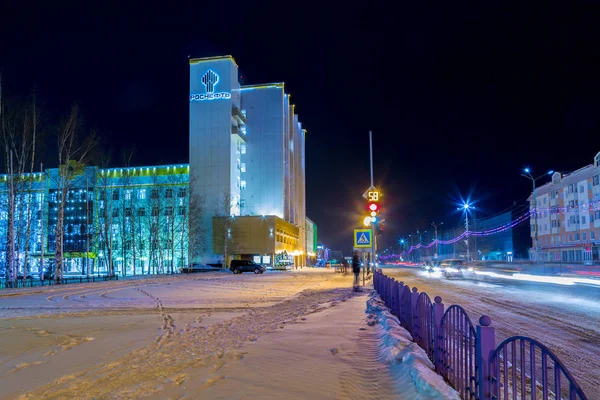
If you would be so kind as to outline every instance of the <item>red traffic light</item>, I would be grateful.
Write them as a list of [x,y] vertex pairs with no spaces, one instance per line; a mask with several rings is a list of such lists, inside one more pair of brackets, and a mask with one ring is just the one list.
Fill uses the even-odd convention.
[[374,203],[369,203],[368,209],[373,212],[374,212],[378,211],[379,207],[378,204]]

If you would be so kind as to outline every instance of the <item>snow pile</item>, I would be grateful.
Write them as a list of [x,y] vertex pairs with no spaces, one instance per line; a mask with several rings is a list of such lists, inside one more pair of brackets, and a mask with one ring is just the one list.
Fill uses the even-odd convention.
[[403,399],[420,399],[424,400],[445,399],[460,399],[459,394],[445,383],[444,379],[434,371],[434,366],[428,357],[425,351],[412,341],[413,339],[409,332],[402,327],[397,317],[392,314],[378,295],[374,291],[367,303],[367,312],[370,324],[377,328],[377,334],[379,346],[378,353],[379,360],[389,365],[396,390],[403,395]]

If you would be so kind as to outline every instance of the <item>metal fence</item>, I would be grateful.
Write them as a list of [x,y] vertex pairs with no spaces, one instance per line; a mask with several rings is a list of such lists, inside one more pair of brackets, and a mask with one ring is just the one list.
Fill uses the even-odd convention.
[[462,399],[496,400],[527,399],[557,400],[561,399],[578,400],[588,400],[572,376],[552,351],[542,344],[531,338],[520,336],[512,336],[496,346],[495,328],[491,326],[491,319],[487,316],[482,316],[477,325],[473,324],[466,311],[458,305],[452,305],[445,310],[441,297],[436,296],[433,303],[425,292],[419,293],[416,287],[410,289],[407,285],[385,275],[379,269],[374,272],[374,287],[393,314],[397,316],[402,326],[409,331],[418,345],[423,348],[434,365],[437,372],[458,392]]
[[65,284],[84,283],[91,282],[97,282],[113,280],[118,280],[118,275],[112,276],[101,276],[79,277],[69,277],[61,279],[57,281],[53,279],[46,279],[42,280],[34,279],[18,279],[15,284],[13,281],[7,280],[0,281],[0,289],[22,288],[44,286],[50,286],[60,284],[64,285]]

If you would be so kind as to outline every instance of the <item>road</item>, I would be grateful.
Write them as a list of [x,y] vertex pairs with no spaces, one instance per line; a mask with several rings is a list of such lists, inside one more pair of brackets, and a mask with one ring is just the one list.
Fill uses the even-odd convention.
[[533,283],[496,279],[486,282],[474,280],[451,280],[434,276],[416,268],[385,268],[381,268],[385,274],[427,293],[432,300],[435,296],[441,296],[446,308],[456,303],[464,308],[473,322],[478,321],[481,315],[488,315],[492,320],[498,342],[515,335],[529,336],[548,346],[568,368],[584,391],[589,399],[600,399],[600,347],[600,287],[578,285],[568,286],[545,283]]

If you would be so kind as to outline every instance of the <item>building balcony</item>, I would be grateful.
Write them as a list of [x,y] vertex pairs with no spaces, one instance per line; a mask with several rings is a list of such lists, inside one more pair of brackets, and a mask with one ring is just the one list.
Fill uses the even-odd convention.
[[238,126],[232,126],[231,129],[231,133],[234,135],[238,135],[245,143],[246,139],[246,135],[244,130],[243,130]]
[[233,117],[237,120],[239,124],[241,124],[245,125],[247,121],[246,117],[246,113],[245,110],[241,110],[240,108],[234,106],[233,108],[232,106],[232,117]]

